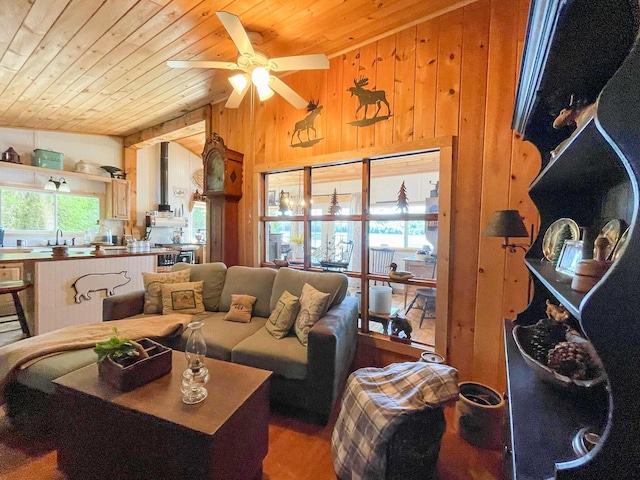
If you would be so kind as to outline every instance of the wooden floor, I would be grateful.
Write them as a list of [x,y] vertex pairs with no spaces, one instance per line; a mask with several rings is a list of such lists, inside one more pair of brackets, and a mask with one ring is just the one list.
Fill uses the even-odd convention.
[[[276,410],[271,413],[269,431],[269,450],[263,464],[263,480],[336,480],[331,455],[331,433],[340,408],[337,404],[327,426],[323,426],[307,423],[291,412]],[[0,407],[0,480],[67,480],[56,468],[57,457],[53,442],[26,436],[22,431],[13,428],[3,409]],[[447,422],[447,429],[442,441],[438,465],[438,480],[498,480],[504,478],[501,451],[480,449],[466,442],[457,432],[454,407],[447,407],[445,411]],[[21,332],[0,333],[0,345],[9,341]]]
[[[274,412],[271,416],[269,430],[269,450],[263,464],[263,480],[336,480],[331,457],[331,435],[336,414],[325,427],[307,423],[292,416]],[[3,410],[0,407],[0,480],[66,480],[66,476],[56,469],[57,456],[52,441],[36,440],[23,434],[20,430],[13,429]],[[442,441],[438,464],[438,480],[498,480],[503,478],[500,452],[495,450],[484,450],[473,446],[462,439],[456,432],[453,407],[447,407],[445,411],[447,420],[447,429]]]

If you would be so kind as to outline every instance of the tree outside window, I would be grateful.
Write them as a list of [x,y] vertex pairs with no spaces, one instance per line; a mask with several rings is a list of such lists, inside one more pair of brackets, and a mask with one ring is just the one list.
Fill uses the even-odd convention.
[[82,232],[93,227],[100,216],[100,199],[96,197],[73,195],[64,195],[47,192],[22,191],[3,189],[0,192],[0,220],[5,230],[16,231],[39,231],[52,232],[58,229],[68,232]]

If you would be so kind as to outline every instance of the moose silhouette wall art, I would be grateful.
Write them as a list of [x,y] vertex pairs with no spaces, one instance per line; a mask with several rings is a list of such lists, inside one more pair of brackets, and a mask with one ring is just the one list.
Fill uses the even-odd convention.
[[[308,148],[318,143],[323,138],[317,138],[317,132],[314,126],[315,118],[321,113],[323,106],[319,104],[319,98],[316,102],[310,101],[307,107],[307,111],[309,112],[305,118],[297,122],[294,127],[294,131],[291,137],[290,146],[293,147],[299,147]],[[302,142],[301,134],[304,130],[306,132],[307,140]],[[314,139],[310,139],[310,131],[312,130],[314,134]],[[298,143],[293,143],[296,135],[298,139]]]
[[[366,126],[374,124],[379,121],[388,119],[392,115],[390,111],[390,106],[386,98],[386,94],[384,90],[370,90],[362,88],[368,85],[368,78],[361,76],[359,80],[354,78],[354,86],[347,89],[347,91],[358,98],[358,106],[355,113],[356,120],[352,122],[348,122],[348,124],[358,126]],[[367,118],[368,109],[370,105],[377,107],[373,117]],[[382,107],[382,103],[386,106],[387,114],[382,116],[378,116]],[[364,117],[358,121],[358,113],[364,106]]]

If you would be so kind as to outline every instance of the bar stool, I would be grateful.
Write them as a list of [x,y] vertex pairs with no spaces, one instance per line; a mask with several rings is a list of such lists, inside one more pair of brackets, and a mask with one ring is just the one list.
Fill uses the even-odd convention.
[[13,299],[17,317],[23,332],[27,337],[31,336],[26,320],[25,314],[18,293],[32,285],[23,281],[4,281],[0,283],[0,295],[5,294],[11,294]]

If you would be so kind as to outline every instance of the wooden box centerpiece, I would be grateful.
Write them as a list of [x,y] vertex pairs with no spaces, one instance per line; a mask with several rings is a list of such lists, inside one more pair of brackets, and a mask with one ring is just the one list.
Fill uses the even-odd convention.
[[128,364],[124,364],[118,363],[108,356],[102,361],[98,363],[98,369],[100,378],[120,391],[129,391],[146,384],[170,372],[172,368],[172,350],[162,345],[147,338],[144,338],[137,341],[149,356],[140,358]]

